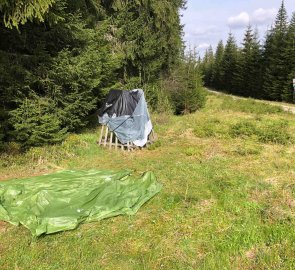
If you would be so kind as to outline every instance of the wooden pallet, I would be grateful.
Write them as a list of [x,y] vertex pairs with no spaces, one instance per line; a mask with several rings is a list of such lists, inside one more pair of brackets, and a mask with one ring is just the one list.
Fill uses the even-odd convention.
[[[117,137],[114,132],[111,131],[106,125],[102,125],[100,131],[99,141],[97,142],[99,146],[100,146],[111,149],[113,148],[116,150],[120,149],[122,150],[133,151],[138,149],[142,149],[142,147],[139,147],[133,144],[133,142],[127,142],[127,144],[124,144],[120,143]],[[155,135],[153,131],[153,129],[148,137],[148,139],[147,144],[144,146],[147,146],[155,141]]]

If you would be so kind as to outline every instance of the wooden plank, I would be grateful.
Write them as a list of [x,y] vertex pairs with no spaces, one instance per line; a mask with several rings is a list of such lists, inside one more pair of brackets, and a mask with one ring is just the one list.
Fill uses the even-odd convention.
[[115,150],[118,150],[118,139],[116,135],[115,142]]
[[108,127],[106,126],[105,136],[104,141],[104,145],[106,148],[107,143],[108,133]]
[[[125,144],[120,143],[120,142],[115,134],[116,133],[111,132],[107,126],[102,124],[100,136],[98,143],[101,146],[107,147],[110,149],[114,147],[117,150],[121,148],[122,151],[126,150],[129,152],[137,150],[142,150],[143,148],[144,147],[139,147],[134,144],[133,142],[129,142],[128,140],[127,144]],[[153,143],[153,142],[155,140],[151,139],[151,137],[155,138],[155,136],[153,130],[152,130],[148,137],[148,142],[147,140],[146,146]]]
[[113,138],[113,132],[110,133],[110,138],[109,149],[113,148],[112,147],[113,142],[112,144]]
[[102,143],[103,133],[104,129],[104,125],[102,125],[100,136],[99,143],[100,146]]

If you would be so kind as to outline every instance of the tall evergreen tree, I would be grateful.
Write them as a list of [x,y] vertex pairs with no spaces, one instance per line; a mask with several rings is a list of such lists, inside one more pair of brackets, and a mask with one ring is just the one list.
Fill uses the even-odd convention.
[[291,19],[288,30],[287,35],[286,41],[287,43],[286,50],[286,54],[287,64],[286,62],[288,73],[288,82],[282,91],[282,99],[290,102],[295,101],[294,99],[293,101],[293,90],[294,92],[293,85],[293,79],[295,79],[295,12],[294,12]]
[[286,54],[288,23],[287,12],[283,1],[277,15],[274,27],[270,30],[267,36],[265,45],[264,56],[264,62],[265,68],[264,72],[263,85],[264,96],[273,100],[277,100],[279,101],[283,100],[283,91],[288,83],[288,76],[289,72],[287,66],[288,59]]
[[221,66],[221,89],[227,91],[231,93],[235,93],[234,82],[234,75],[235,75],[237,71],[238,49],[235,38],[234,37],[230,32],[228,38],[228,39],[226,44],[222,61]]
[[222,64],[224,53],[224,47],[222,39],[221,41],[219,41],[215,54],[214,61],[212,76],[212,86],[217,89],[221,89],[222,85],[222,80],[221,76],[222,68]]
[[260,48],[260,44],[258,38],[258,33],[253,31],[250,25],[245,33],[243,44],[241,51],[240,56],[237,67],[237,72],[235,75],[235,82],[236,86],[235,86],[237,94],[244,96],[251,97],[259,97],[261,90],[261,63],[262,57]]
[[214,62],[214,53],[211,45],[206,51],[205,54],[203,61],[202,66],[204,77],[204,82],[206,86],[211,87],[212,87],[213,72]]
[[175,67],[172,73],[170,78],[167,79],[164,86],[165,90],[168,94],[172,101],[174,108],[176,114],[184,114],[194,112],[204,106],[206,99],[206,94],[203,88],[202,72],[197,62],[197,54],[194,50],[190,50],[183,56],[182,60],[177,67]]

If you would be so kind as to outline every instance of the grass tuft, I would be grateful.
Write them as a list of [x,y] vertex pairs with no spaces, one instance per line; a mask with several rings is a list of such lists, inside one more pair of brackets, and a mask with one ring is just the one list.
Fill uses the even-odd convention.
[[283,113],[283,109],[281,107],[264,103],[258,102],[252,99],[242,99],[236,100],[232,97],[227,96],[223,96],[223,101],[221,106],[222,110],[229,110],[237,112],[241,112],[255,114],[261,115],[262,114],[274,114]]
[[288,129],[289,123],[286,121],[263,121],[259,122],[251,120],[243,120],[235,124],[230,127],[230,134],[233,138],[240,137],[246,138],[248,137],[256,139],[262,143],[290,144],[294,141],[294,137],[290,134]]

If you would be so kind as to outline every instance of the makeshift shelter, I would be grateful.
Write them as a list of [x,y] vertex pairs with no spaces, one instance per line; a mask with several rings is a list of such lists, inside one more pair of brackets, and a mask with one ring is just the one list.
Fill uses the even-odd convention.
[[114,146],[116,148],[126,149],[129,151],[134,149],[143,147],[154,140],[153,133],[153,129],[148,110],[143,89],[135,89],[133,90],[111,90],[106,98],[104,103],[99,112],[99,122],[102,126],[99,142],[99,145],[111,148]]

